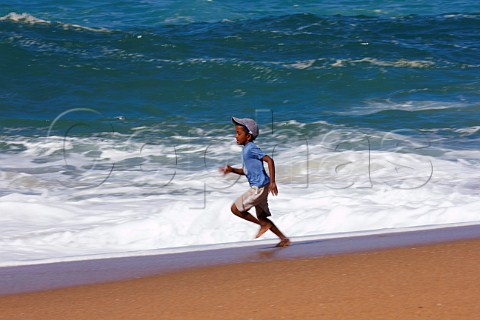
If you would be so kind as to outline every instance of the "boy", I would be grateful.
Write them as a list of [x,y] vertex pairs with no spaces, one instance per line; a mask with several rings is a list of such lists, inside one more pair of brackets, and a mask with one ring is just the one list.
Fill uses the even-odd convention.
[[[269,230],[279,237],[280,241],[276,247],[285,247],[290,244],[290,240],[276,227],[272,221],[267,218],[271,215],[268,205],[268,193],[270,192],[274,195],[278,195],[278,191],[275,180],[275,168],[273,159],[267,155],[253,142],[259,133],[258,127],[254,120],[246,118],[242,119],[232,117],[232,121],[235,125],[236,137],[237,144],[244,146],[242,153],[243,163],[243,168],[233,168],[227,164],[224,168],[220,168],[224,175],[231,172],[241,175],[246,175],[250,185],[250,189],[239,197],[231,206],[232,213],[246,220],[260,225],[260,229],[256,237],[256,239]],[[253,207],[256,209],[256,218],[247,211]],[[267,175],[263,166],[263,162],[268,163],[269,175]]]

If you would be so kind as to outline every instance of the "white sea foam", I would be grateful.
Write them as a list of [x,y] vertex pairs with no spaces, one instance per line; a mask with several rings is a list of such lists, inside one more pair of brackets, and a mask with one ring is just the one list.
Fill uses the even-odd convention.
[[[198,138],[161,140],[145,143],[140,136],[149,128],[137,128],[135,136],[91,137],[66,139],[62,137],[5,137],[6,143],[23,144],[24,151],[0,154],[0,266],[138,254],[156,250],[194,250],[199,246],[217,245],[228,246],[248,245],[260,240],[252,240],[257,228],[230,213],[230,205],[248,186],[244,178],[232,175],[223,177],[216,168],[224,164],[240,165],[239,148],[230,136],[197,131]],[[293,239],[309,236],[323,236],[427,226],[431,227],[457,223],[478,223],[480,155],[473,150],[447,150],[420,148],[422,141],[412,141],[400,132],[384,134],[379,132],[365,134],[339,128],[307,138],[293,134],[286,143],[282,131],[265,134],[257,143],[267,152],[274,155],[280,196],[269,198],[274,220]],[[293,121],[284,124],[290,128],[304,129],[304,124]],[[261,241],[275,241],[273,234],[267,234]]]
[[50,24],[51,22],[49,21],[37,18],[27,13],[23,13],[19,14],[19,13],[12,12],[2,17],[0,17],[0,21],[9,21],[22,23],[31,24]]
[[367,63],[376,66],[386,67],[409,68],[430,68],[436,64],[432,61],[422,60],[413,60],[401,59],[394,61],[387,61],[381,60],[374,58],[367,57],[360,59],[338,59],[330,66],[337,67],[344,67],[347,65],[351,65],[362,64]]
[[480,126],[474,126],[470,127],[462,128],[458,129],[454,129],[454,131],[462,134],[469,135],[477,133],[480,131]]
[[337,112],[337,114],[367,115],[389,110],[414,111],[437,110],[441,110],[453,108],[462,108],[468,106],[468,104],[448,102],[430,101],[406,101],[401,103],[389,101],[375,102],[370,102],[367,106],[355,107],[351,108],[349,111],[343,112]]
[[34,25],[57,25],[65,29],[70,29],[83,30],[93,32],[111,32],[113,31],[105,28],[94,28],[80,25],[76,24],[72,24],[60,22],[54,22],[38,18],[28,13],[20,13],[12,12],[2,17],[0,17],[0,21],[9,21],[19,23]]
[[306,69],[312,67],[316,61],[317,60],[307,60],[305,61],[298,61],[289,65],[291,67],[297,69]]

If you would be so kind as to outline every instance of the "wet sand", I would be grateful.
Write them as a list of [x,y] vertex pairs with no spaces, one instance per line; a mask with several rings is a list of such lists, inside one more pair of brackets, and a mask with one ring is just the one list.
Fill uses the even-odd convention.
[[259,260],[223,265],[203,266],[135,279],[10,295],[0,297],[0,319],[218,319],[434,319],[475,319],[480,313],[480,238],[430,244],[410,245],[390,249],[380,248],[353,253],[340,253],[336,255]]
[[62,262],[0,268],[0,295],[45,290],[97,283],[131,279],[163,274],[183,270],[189,270],[203,267],[241,263],[310,258],[399,247],[413,246],[421,244],[430,244],[460,240],[480,238],[480,225],[467,225],[424,230],[407,231],[388,233],[364,235],[351,235],[347,237],[321,238],[311,238],[293,239],[292,245],[287,248],[274,248],[276,242],[258,241],[256,245],[221,249],[165,254],[150,254],[142,256],[94,259],[80,261]]

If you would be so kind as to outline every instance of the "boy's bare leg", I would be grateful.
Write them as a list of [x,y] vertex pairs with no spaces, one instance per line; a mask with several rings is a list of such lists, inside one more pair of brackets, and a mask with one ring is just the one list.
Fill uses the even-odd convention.
[[[266,217],[266,214],[263,210],[259,212],[257,210],[257,216],[260,223],[262,227],[257,235],[257,238],[266,232],[266,231],[271,230],[276,236],[280,238],[281,241],[275,246],[280,247],[285,247],[289,245],[290,241],[278,228],[271,220]],[[265,228],[262,226],[266,226]]]
[[282,240],[287,238],[278,228],[273,222],[268,219],[266,220],[269,220],[272,226],[271,226],[270,230]]
[[272,221],[265,217],[263,212],[257,214],[258,218],[256,218],[247,211],[239,211],[235,204],[232,204],[231,209],[232,213],[236,215],[241,218],[254,223],[260,225],[260,229],[256,237],[257,238],[264,234],[266,231],[270,230],[282,240],[275,246],[279,247],[285,247],[289,245],[290,241],[278,228]]
[[231,209],[232,213],[233,213],[239,217],[248,221],[252,222],[261,226],[262,225],[259,220],[252,215],[247,211],[245,211],[243,212],[238,209],[235,204],[232,204]]
[[271,230],[272,226],[274,226],[274,224],[268,219],[259,219],[260,225],[261,226],[260,229],[255,238],[259,238],[261,236],[266,232],[269,230]]
[[[270,227],[269,230],[273,232],[276,236],[280,238],[281,241],[275,246],[280,247],[285,247],[289,245],[290,244],[290,240],[284,235],[272,221],[267,218],[261,218],[263,219],[259,219],[262,223],[262,220],[265,220],[269,222],[270,223]],[[261,229],[259,232],[259,234],[261,230],[262,231]]]
[[270,220],[266,219],[258,219],[256,218],[247,211],[241,211],[237,208],[235,204],[232,204],[231,209],[232,213],[233,213],[239,217],[256,224],[260,225],[260,230],[256,236],[255,238],[258,238],[271,228],[273,224]]

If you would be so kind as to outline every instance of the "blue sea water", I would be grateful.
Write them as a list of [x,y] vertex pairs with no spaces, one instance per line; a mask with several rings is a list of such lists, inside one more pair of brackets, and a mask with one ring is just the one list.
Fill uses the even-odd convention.
[[[218,235],[206,225],[197,237],[170,218],[173,212],[190,207],[169,207],[173,201],[197,201],[200,208],[209,202],[198,194],[215,194],[222,186],[208,192],[207,180],[225,187],[211,171],[222,163],[239,161],[232,134],[231,116],[255,118],[262,128],[259,143],[278,159],[280,180],[293,188],[300,187],[355,190],[357,198],[350,206],[343,203],[326,204],[319,194],[291,192],[283,211],[303,197],[318,199],[311,203],[312,218],[322,205],[333,214],[322,213],[312,219],[328,227],[302,231],[310,219],[284,217],[284,225],[298,235],[480,220],[470,211],[466,217],[446,208],[473,206],[478,191],[480,112],[480,4],[476,1],[292,1],[282,0],[260,1],[41,1],[10,1],[0,6],[0,203],[4,246],[21,243],[21,249],[11,249],[8,261],[28,260],[33,251],[38,259],[61,256],[67,251],[92,252],[100,252],[105,243],[86,243],[91,234],[112,244],[108,252],[122,249],[122,233],[134,227],[131,223],[142,219],[137,210],[158,217],[152,230],[149,218],[139,228],[145,230],[130,237],[131,250],[237,241],[243,236]],[[378,190],[372,203],[364,203],[363,188],[381,185],[423,190],[425,198],[413,205],[416,214],[395,220],[383,216],[363,225],[352,222],[349,227],[339,227],[338,221],[352,220],[354,208],[359,206],[358,218],[381,205]],[[59,220],[87,208],[93,217],[68,221],[64,229],[52,228],[52,211]],[[210,206],[207,212],[226,210],[236,191]],[[49,242],[60,238],[66,242],[55,253],[42,251]],[[17,214],[21,202],[32,204],[21,220]],[[124,212],[125,228],[116,229],[122,222],[113,213]],[[401,169],[414,171],[420,167],[420,173],[396,176]],[[453,192],[456,198],[445,202],[437,202]],[[390,202],[407,196],[393,192]],[[414,221],[421,210],[427,220]],[[159,232],[167,233],[171,236],[154,240]],[[198,188],[191,186],[197,181],[204,181]],[[407,199],[398,205],[409,207]],[[334,213],[343,205],[344,211]]]
[[[426,1],[368,1],[359,5],[357,1],[324,1],[299,4],[289,1],[246,2],[184,1],[97,2],[79,1],[72,5],[55,1],[14,2],[1,7],[1,92],[2,127],[25,127],[25,120],[36,129],[70,108],[95,108],[107,118],[123,116],[137,126],[180,116],[180,121],[200,125],[204,122],[223,123],[232,114],[251,115],[256,109],[270,109],[278,121],[291,120],[310,122],[322,120],[337,124],[386,130],[402,128],[425,129],[452,127],[461,128],[478,124],[478,89],[480,5],[473,1],[445,1],[433,4]],[[427,108],[432,102],[449,108]],[[368,111],[372,105],[385,104],[385,107]],[[11,13],[26,14],[23,18]]]

